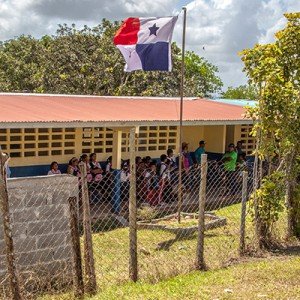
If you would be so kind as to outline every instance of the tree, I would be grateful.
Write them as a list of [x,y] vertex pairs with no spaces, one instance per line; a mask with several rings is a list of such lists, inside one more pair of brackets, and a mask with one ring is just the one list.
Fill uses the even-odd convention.
[[[35,39],[29,36],[22,36],[16,39],[3,42],[0,46],[0,90],[5,91],[22,91],[45,93],[88,94],[95,95],[121,95],[144,96],[179,96],[180,80],[181,51],[174,42],[172,46],[173,64],[173,72],[148,72],[136,71],[128,74],[123,71],[125,62],[120,52],[112,42],[114,34],[120,26],[119,22],[111,22],[105,19],[97,26],[90,29],[87,25],[79,31],[74,24],[70,27],[65,24],[60,25],[55,36],[45,36],[40,39]],[[217,75],[218,69],[203,58],[192,52],[186,52],[185,96],[207,96],[220,90],[222,83]]]
[[[262,245],[266,242],[271,226],[269,221],[275,221],[278,217],[277,213],[271,215],[271,211],[280,207],[279,201],[284,201],[283,197],[277,197],[277,201],[271,203],[269,198],[275,193],[264,193],[266,185],[270,185],[275,177],[283,182],[284,191],[288,214],[288,235],[294,235],[300,238],[300,201],[299,196],[300,150],[300,48],[300,13],[284,14],[288,21],[286,27],[275,34],[276,40],[274,44],[257,45],[252,49],[245,50],[241,53],[245,68],[251,82],[260,92],[258,106],[249,110],[249,114],[256,121],[253,132],[259,139],[258,155],[262,158],[276,157],[280,162],[275,171],[266,178],[258,192],[259,199],[257,220],[259,224],[259,233]],[[273,188],[278,189],[277,195],[281,195],[282,185],[277,183]],[[266,215],[270,215],[269,219],[262,218]]]
[[33,91],[36,87],[41,85],[43,81],[43,67],[40,59],[42,55],[43,49],[39,41],[29,36],[25,36],[21,35],[18,39],[5,42],[0,44],[0,90],[4,92],[27,91]]
[[228,87],[227,91],[223,92],[222,93],[222,97],[226,99],[241,99],[256,100],[258,97],[257,89],[254,86],[250,85],[240,85],[240,86],[233,88],[235,87]]

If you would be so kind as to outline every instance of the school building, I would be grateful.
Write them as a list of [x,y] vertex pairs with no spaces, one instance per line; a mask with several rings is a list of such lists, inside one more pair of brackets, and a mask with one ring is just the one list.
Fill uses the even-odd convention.
[[[0,93],[0,145],[3,151],[11,156],[10,165],[12,176],[46,175],[51,162],[56,161],[63,166],[74,156],[78,157],[83,153],[88,153],[96,152],[98,161],[105,161],[109,156],[113,156],[113,166],[119,168],[120,160],[129,158],[129,130],[133,127],[138,127],[137,155],[144,157],[148,155],[156,159],[169,148],[174,149],[174,153],[179,153],[179,126],[180,98],[87,96],[36,94]],[[245,153],[250,156],[255,146],[255,140],[250,134],[253,122],[245,117],[244,101],[213,100],[194,98],[186,98],[184,102],[183,117],[183,141],[189,143],[190,152],[197,148],[199,140],[206,140],[206,150],[212,158],[225,152],[227,143],[235,143],[239,140],[243,140]]]

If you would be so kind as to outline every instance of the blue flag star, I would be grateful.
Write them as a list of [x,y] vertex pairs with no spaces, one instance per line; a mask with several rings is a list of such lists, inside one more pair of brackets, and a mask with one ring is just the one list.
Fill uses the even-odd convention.
[[149,27],[150,32],[149,36],[151,36],[153,33],[156,37],[157,35],[157,30],[160,28],[156,26],[156,22],[152,27]]

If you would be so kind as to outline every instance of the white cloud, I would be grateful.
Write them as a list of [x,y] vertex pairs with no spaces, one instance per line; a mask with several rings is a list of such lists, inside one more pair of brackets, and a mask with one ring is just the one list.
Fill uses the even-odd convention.
[[[284,12],[291,11],[300,11],[300,0],[193,0],[187,6],[187,49],[194,51],[219,67],[220,75],[226,86],[231,85],[235,86],[246,83],[246,78],[242,71],[242,64],[237,53],[245,48],[253,47],[255,43],[266,43],[274,41],[274,33],[285,26]],[[0,0],[0,40],[5,40],[23,34],[30,34],[37,37],[47,34],[53,34],[57,28],[58,23],[74,23],[81,27],[84,23],[90,26],[98,24],[104,17],[113,20],[120,20],[129,16],[160,16],[178,13],[180,5],[187,1],[163,0],[68,0]],[[174,33],[174,39],[181,45],[182,20],[180,17]]]
[[[245,76],[242,72],[243,65],[238,54],[241,50],[252,47],[257,43],[268,43],[274,41],[274,33],[284,27],[285,23],[285,19],[282,14],[289,11],[300,11],[300,0],[234,0],[194,0],[187,5],[187,48],[193,50],[219,67],[220,74],[225,86],[231,85],[236,86],[248,82]],[[180,36],[182,29],[180,21],[174,38],[180,43],[181,40]]]
[[100,23],[102,18],[107,18],[113,20],[120,20],[129,16],[147,16],[172,14],[176,6],[176,0],[142,0],[144,1],[133,0],[63,0],[0,0],[0,40],[4,40],[12,38],[21,34],[29,34],[35,36],[39,36],[54,33],[58,23],[74,23],[80,25],[86,24],[92,26]]

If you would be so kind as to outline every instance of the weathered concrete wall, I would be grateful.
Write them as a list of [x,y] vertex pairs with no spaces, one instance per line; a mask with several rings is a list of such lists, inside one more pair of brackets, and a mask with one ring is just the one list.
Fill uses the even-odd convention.
[[[60,276],[67,277],[71,277],[72,265],[71,241],[69,223],[69,214],[68,197],[78,197],[78,179],[74,177],[66,175],[33,177],[9,179],[8,183],[9,201],[13,238],[16,256],[16,266],[19,273],[26,273],[33,277],[46,278],[52,279]],[[3,236],[2,219],[0,219],[0,277],[6,274],[5,255],[5,250]]]

